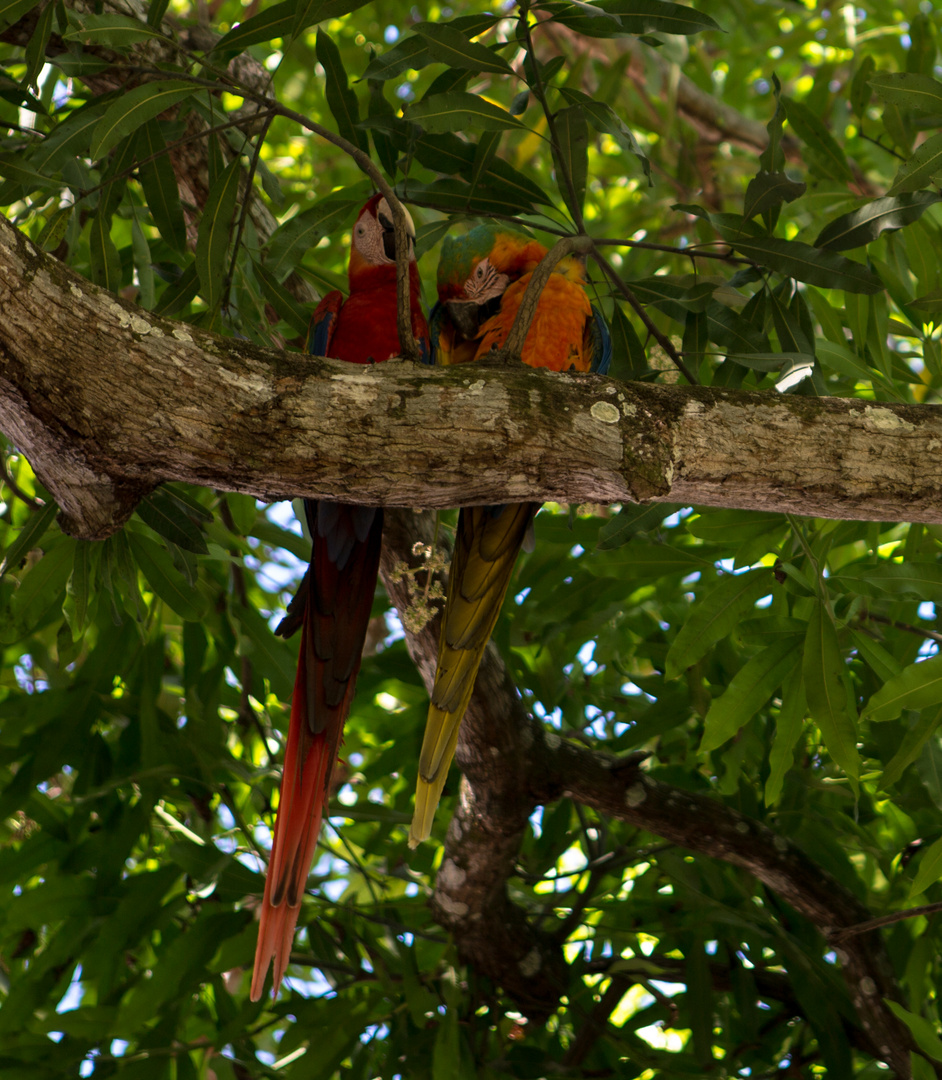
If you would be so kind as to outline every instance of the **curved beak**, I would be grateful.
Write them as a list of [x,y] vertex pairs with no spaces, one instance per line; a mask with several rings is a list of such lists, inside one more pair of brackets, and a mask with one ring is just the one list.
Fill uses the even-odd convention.
[[464,300],[448,300],[445,306],[454,325],[464,339],[470,339],[476,336],[481,322],[482,308],[477,302]]

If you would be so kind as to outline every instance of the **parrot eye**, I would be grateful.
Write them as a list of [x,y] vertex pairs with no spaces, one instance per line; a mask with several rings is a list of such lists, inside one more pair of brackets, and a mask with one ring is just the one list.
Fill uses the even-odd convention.
[[362,223],[357,225],[356,230],[356,234],[361,237],[366,234],[366,227]]

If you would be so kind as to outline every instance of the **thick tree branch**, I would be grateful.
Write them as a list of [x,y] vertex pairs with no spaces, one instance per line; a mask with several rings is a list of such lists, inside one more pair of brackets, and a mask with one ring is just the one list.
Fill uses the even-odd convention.
[[[453,934],[463,958],[502,985],[533,1018],[544,1017],[555,1008],[565,989],[567,974],[557,937],[537,931],[508,897],[507,887],[532,810],[567,796],[606,815],[624,820],[699,854],[717,858],[746,870],[821,929],[821,952],[828,951],[827,935],[870,918],[863,904],[787,839],[714,799],[686,792],[654,780],[633,755],[624,762],[562,738],[528,714],[494,645],[486,653],[460,734],[456,758],[464,776],[432,902],[437,921]],[[843,939],[837,949],[843,973],[861,1025],[860,1042],[875,1058],[888,1062],[900,1078],[909,1077],[910,1036],[884,1004],[884,998],[901,1000],[881,937],[872,932]],[[411,550],[417,540],[427,545],[432,539],[431,523],[412,513],[387,514],[383,559],[384,580],[392,601],[403,611],[412,602],[405,584],[388,573],[395,561],[418,563]],[[428,688],[433,683],[438,642],[437,620],[409,638],[410,652]]]
[[267,350],[156,317],[97,288],[36,248],[8,223],[0,220],[0,427],[27,456],[63,509],[65,527],[85,538],[104,537],[122,525],[143,493],[165,480],[175,479],[277,499],[304,495],[383,505],[442,507],[497,502],[663,500],[854,519],[942,521],[942,477],[930,466],[942,441],[942,413],[931,407],[624,383],[599,377],[502,367],[430,369],[419,365],[389,363],[366,369]]

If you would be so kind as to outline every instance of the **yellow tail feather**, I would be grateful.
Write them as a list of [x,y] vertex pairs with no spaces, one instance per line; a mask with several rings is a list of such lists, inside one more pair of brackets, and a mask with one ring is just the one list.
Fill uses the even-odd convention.
[[415,811],[408,841],[412,847],[427,838],[454,753],[462,720],[471,697],[478,668],[502,605],[519,550],[523,544],[539,504],[525,504],[509,506],[463,508],[460,513],[439,644],[438,662],[420,759]]

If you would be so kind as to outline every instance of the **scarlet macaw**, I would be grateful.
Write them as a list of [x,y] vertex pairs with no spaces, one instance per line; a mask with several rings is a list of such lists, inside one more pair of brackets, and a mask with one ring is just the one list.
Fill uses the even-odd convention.
[[[420,758],[415,810],[409,840],[413,847],[427,837],[456,746],[460,724],[468,704],[483,653],[498,617],[519,550],[526,545],[540,503],[461,508],[440,633],[437,668]],[[544,246],[522,234],[491,225],[481,225],[459,239],[446,238],[438,271],[438,302],[432,316],[432,336],[438,364],[475,361],[506,340],[535,267],[548,252]],[[584,265],[580,258],[569,255],[558,264],[543,291],[522,350],[523,363],[556,371],[607,372],[611,357],[611,341],[607,325],[586,295]]]
[[[277,993],[286,968],[307,877],[310,869],[344,724],[351,704],[376,585],[383,523],[383,509],[305,499],[305,511],[313,546],[310,565],[277,633],[288,636],[301,626],[301,646],[293,695],[280,796],[262,907],[250,999],[259,1001],[270,961],[274,959],[273,993]],[[336,290],[323,297],[312,318],[308,341],[308,352],[361,364],[383,361],[400,354],[397,326],[395,243],[392,214],[384,197],[376,194],[363,207],[354,226],[349,264],[349,297]],[[430,356],[428,327],[420,305],[421,288],[414,254],[410,252],[410,298],[413,332],[426,363]]]

